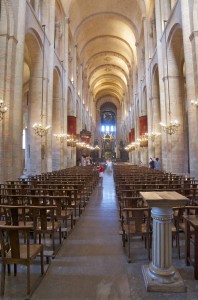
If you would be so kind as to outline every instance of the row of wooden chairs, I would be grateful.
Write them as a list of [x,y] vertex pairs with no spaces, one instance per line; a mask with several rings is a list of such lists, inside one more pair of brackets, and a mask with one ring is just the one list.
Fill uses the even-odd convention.
[[[62,243],[63,237],[67,237],[68,228],[72,229],[86,204],[98,179],[98,173],[93,173],[91,169],[85,169],[86,178],[82,175],[83,180],[79,181],[79,188],[76,187],[75,170],[71,171],[73,179],[70,176],[69,187],[67,187],[68,181],[62,181],[62,187],[56,182],[53,187],[53,182],[44,179],[45,176],[35,184],[37,179],[34,175],[34,179],[30,178],[21,180],[12,181],[1,184],[0,189],[0,246],[2,268],[1,285],[1,295],[3,296],[5,288],[5,283],[6,265],[8,265],[8,273],[10,273],[10,266],[14,264],[14,275],[17,275],[17,265],[20,264],[27,266],[27,295],[30,295],[32,290],[30,284],[30,266],[35,258],[40,255],[41,274],[44,274],[44,257],[55,256]],[[67,171],[62,171],[60,176],[67,178]],[[48,173],[47,178],[50,178],[50,173]],[[58,179],[58,171],[55,178]],[[68,221],[72,222],[68,227]],[[59,242],[57,244],[57,234]]]
[[[164,172],[157,172],[149,170],[145,170],[146,175],[144,179],[142,168],[138,168],[137,166],[125,166],[124,167],[114,166],[114,176],[117,194],[120,210],[120,216],[122,227],[122,240],[124,248],[127,240],[128,244],[128,261],[131,262],[131,241],[134,236],[141,236],[145,241],[145,246],[147,250],[148,258],[150,260],[150,250],[152,243],[152,226],[151,211],[150,209],[140,196],[139,191],[171,190],[191,196],[192,192],[196,191],[196,193],[192,195],[194,197],[189,197],[189,202],[187,206],[183,207],[177,207],[173,208],[174,216],[172,226],[172,233],[173,241],[175,241],[178,253],[178,257],[180,258],[180,235],[185,233],[186,227],[184,220],[184,215],[194,214],[198,214],[198,207],[196,202],[197,188],[197,181],[193,178],[180,178],[182,177],[171,174],[164,174]],[[150,181],[148,176],[148,174],[152,175]],[[191,229],[192,237],[195,232]],[[142,180],[137,180],[139,176]]]

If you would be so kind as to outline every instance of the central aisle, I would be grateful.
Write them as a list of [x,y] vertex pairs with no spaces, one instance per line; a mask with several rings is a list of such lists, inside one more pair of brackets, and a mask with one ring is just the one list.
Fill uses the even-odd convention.
[[[141,269],[143,264],[148,264],[147,256],[147,252],[141,239],[137,239],[133,244],[132,253],[132,263],[127,263],[127,258],[124,250],[122,246],[120,231],[119,213],[116,200],[113,176],[106,171],[102,180],[95,189],[87,206],[69,237],[64,242],[59,252],[56,257],[52,262],[45,276],[31,298],[34,300],[104,300],[151,300],[186,300],[188,296],[192,300],[197,299],[197,286],[195,280],[192,280],[193,276],[193,269],[185,266],[184,259],[173,261],[185,281],[188,289],[188,293],[177,293],[167,294],[147,292],[145,286]],[[174,246],[175,251],[177,257],[177,251]]]
[[98,299],[131,299],[130,294],[130,290],[126,267],[127,261],[122,249],[121,237],[119,234],[120,229],[119,214],[116,202],[115,190],[112,173],[105,171],[103,177],[94,191],[86,208],[76,225],[72,233],[64,243],[54,261],[53,260],[47,273],[40,285],[33,295],[32,299]]

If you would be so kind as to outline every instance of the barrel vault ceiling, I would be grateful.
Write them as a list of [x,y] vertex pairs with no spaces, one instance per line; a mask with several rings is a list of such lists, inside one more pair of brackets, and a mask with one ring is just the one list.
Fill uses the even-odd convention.
[[136,42],[138,42],[143,30],[143,19],[147,8],[148,10],[149,0],[101,0],[97,1],[91,0],[61,0],[66,13],[69,16],[71,32],[75,42],[77,44],[79,57],[85,71],[90,89],[96,102],[100,99],[107,96],[114,97],[121,103],[123,97],[132,81],[131,77],[133,70],[137,63]]

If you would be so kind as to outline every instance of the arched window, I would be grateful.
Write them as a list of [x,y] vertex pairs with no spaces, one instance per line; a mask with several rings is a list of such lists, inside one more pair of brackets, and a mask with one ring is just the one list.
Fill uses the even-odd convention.
[[116,131],[116,120],[115,113],[111,111],[103,111],[101,115],[101,132],[108,133],[112,133]]

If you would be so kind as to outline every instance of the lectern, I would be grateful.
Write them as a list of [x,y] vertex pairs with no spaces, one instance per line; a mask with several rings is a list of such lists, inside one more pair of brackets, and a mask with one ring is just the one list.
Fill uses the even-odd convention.
[[184,206],[188,202],[188,198],[176,192],[172,191],[153,191],[148,192],[140,192],[140,194],[146,202],[147,202],[148,206],[152,208],[151,213],[153,220],[153,227],[152,250],[152,262],[148,266],[144,265],[142,268],[144,279],[147,291],[166,292],[186,292],[186,287],[179,273],[172,264],[172,231],[173,207],[180,206]]

